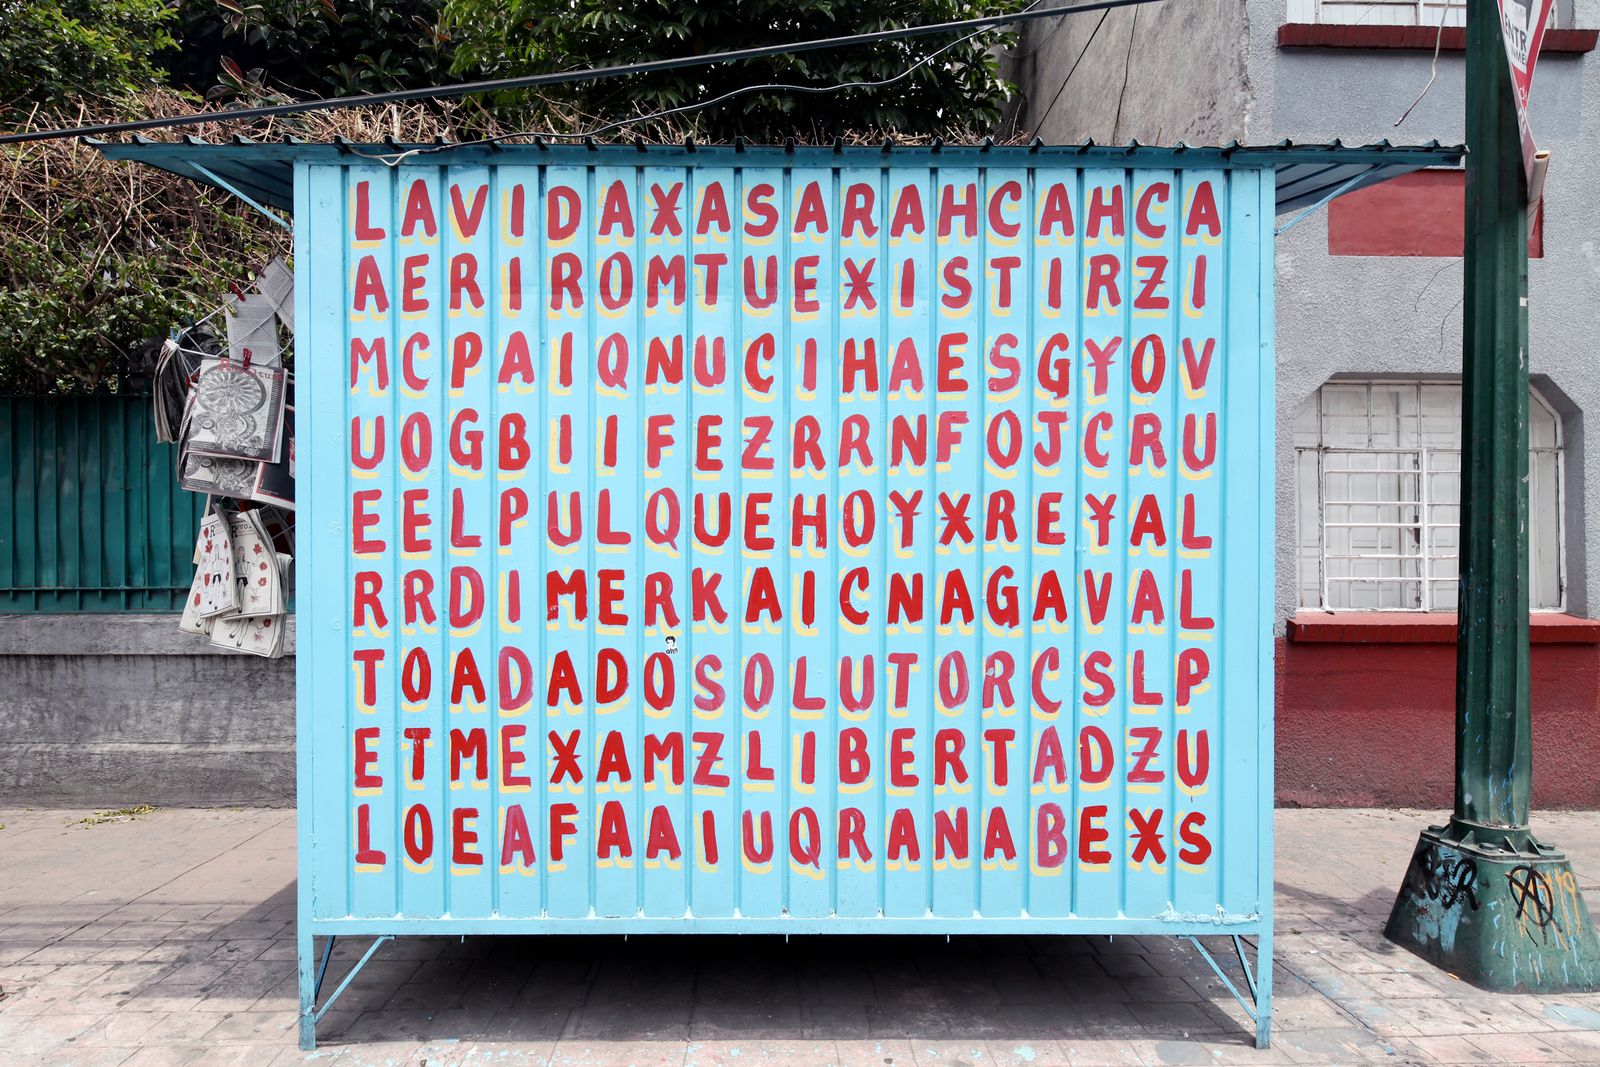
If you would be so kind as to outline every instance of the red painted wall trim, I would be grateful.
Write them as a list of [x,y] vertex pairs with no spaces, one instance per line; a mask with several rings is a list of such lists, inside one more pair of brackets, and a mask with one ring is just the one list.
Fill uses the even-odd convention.
[[[1438,27],[1288,23],[1281,26],[1278,33],[1278,45],[1282,48],[1338,48],[1432,52],[1439,37]],[[1547,30],[1540,55],[1555,53],[1582,54],[1595,50],[1600,30],[1564,28]],[[1444,28],[1440,50],[1458,52],[1465,51],[1465,29],[1458,27]]]
[[[1465,172],[1460,170],[1423,169],[1335,198],[1329,205],[1327,228],[1329,254],[1337,256],[1459,257],[1463,254],[1465,223]],[[1542,232],[1543,204],[1539,205],[1530,228],[1528,249],[1531,258],[1543,257]]]
[[[1457,637],[1457,616],[1452,613],[1374,612],[1300,612],[1286,622],[1286,635],[1289,643],[1300,644],[1455,644]],[[1600,621],[1558,613],[1535,613],[1530,615],[1530,644],[1600,644]]]
[[[1374,807],[1414,806],[1448,810],[1453,796],[1456,649],[1452,644],[1338,643],[1293,643],[1277,640],[1276,778],[1278,802],[1285,805]],[[1529,655],[1534,769],[1533,802],[1537,808],[1600,808],[1600,663],[1600,644],[1536,644]]]

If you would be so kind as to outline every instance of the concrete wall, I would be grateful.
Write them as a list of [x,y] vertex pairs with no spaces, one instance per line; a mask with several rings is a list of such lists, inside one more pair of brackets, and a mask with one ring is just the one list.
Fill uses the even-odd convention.
[[1077,143],[1090,138],[1099,143],[1122,143],[1136,139],[1148,144],[1223,143],[1247,126],[1251,92],[1245,52],[1238,44],[1247,38],[1247,8],[1240,0],[1186,0],[1172,3],[1069,16],[1032,23],[1007,74],[1022,88],[1025,101],[1018,115],[1017,130],[1031,137],[1036,134],[1049,143]]
[[211,649],[203,639],[178,632],[175,615],[0,615],[0,806],[120,807],[145,802],[159,806],[292,805],[294,790],[294,657],[273,661]]

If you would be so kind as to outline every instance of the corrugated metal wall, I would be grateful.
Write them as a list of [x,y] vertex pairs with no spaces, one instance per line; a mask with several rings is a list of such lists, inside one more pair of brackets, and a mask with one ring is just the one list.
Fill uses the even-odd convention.
[[[302,166],[296,211],[300,336],[312,356],[302,386],[300,696],[302,898],[319,930],[663,929],[1018,929],[1173,933],[1269,922],[1271,782],[1271,174],[1256,170],[1050,166],[1004,149],[959,165],[936,153],[656,153],[599,160],[579,148],[491,166]],[[891,220],[898,204],[941,205],[954,189],[979,222],[913,231]],[[895,456],[889,427],[927,418],[930,457]],[[477,578],[488,612],[451,620],[452,597]],[[910,339],[925,371],[895,385],[894,360]],[[940,621],[959,577],[977,615]],[[1187,236],[1181,225],[1199,194],[1216,228]],[[1056,356],[1072,360],[1058,389],[1032,381]],[[879,262],[874,301],[853,291],[868,260]],[[650,611],[648,585],[675,590],[675,611]],[[909,303],[892,295],[909,262],[921,281]],[[683,224],[643,216],[664,201],[683,206]],[[893,613],[898,580],[926,611]],[[752,607],[767,580],[782,617]],[[688,261],[688,296],[674,295],[671,269]],[[725,261],[717,297],[701,264]],[[1001,494],[1015,507],[1012,532],[992,503]],[[1067,200],[1075,227],[1045,222]],[[1174,677],[1208,661],[1200,686]],[[1160,444],[1135,441],[1153,415]],[[1021,381],[999,386],[1011,353]],[[948,540],[955,511],[973,527]]]
[[0,397],[0,612],[179,612],[192,577],[192,553],[203,497],[181,491],[176,485],[174,446],[155,441],[148,398],[131,396],[63,397]]

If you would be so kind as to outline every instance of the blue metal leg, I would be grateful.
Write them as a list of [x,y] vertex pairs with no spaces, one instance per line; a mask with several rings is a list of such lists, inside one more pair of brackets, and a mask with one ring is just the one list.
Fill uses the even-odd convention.
[[315,1003],[317,983],[316,970],[316,961],[313,936],[307,923],[298,923],[297,943],[299,1002],[299,1048],[303,1051],[313,1051],[316,1045],[315,1022]]
[[331,960],[331,955],[337,940],[337,936],[329,936],[326,941],[320,964],[317,972],[313,994],[313,1002],[320,997],[322,989]]
[[1270,1041],[1272,961],[1271,956],[1272,937],[1270,930],[1259,934],[1255,972],[1252,976],[1250,964],[1245,954],[1243,940],[1237,936],[1232,936],[1232,943],[1238,957],[1245,984],[1245,991],[1241,991],[1232,978],[1197,936],[1186,937],[1223,983],[1225,987],[1255,1023],[1255,1046],[1264,1049],[1269,1047]]
[[1273,933],[1270,924],[1258,936],[1256,995],[1256,1020],[1257,1024],[1256,1047],[1264,1050],[1270,1046],[1272,1005],[1273,953]]
[[311,1052],[316,1046],[315,1025],[328,1014],[334,1004],[384,943],[393,940],[393,935],[379,935],[364,953],[344,976],[335,990],[323,1003],[320,1009],[316,1006],[331,958],[335,937],[330,936],[326,942],[320,966],[317,966],[313,940],[311,934],[302,934],[299,939],[300,985],[300,1049]]

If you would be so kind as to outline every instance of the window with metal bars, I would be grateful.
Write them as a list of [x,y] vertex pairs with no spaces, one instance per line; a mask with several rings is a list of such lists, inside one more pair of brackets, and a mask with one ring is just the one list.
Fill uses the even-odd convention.
[[[1455,611],[1457,606],[1461,444],[1461,391],[1459,383],[1440,381],[1337,381],[1324,384],[1300,410],[1295,427],[1299,605],[1305,609]],[[1561,610],[1564,606],[1562,439],[1559,416],[1535,391],[1530,391],[1529,424],[1530,603],[1534,610]]]
[[[1288,21],[1295,23],[1425,26],[1435,26],[1463,27],[1465,23],[1466,0],[1288,0]],[[1568,4],[1559,0],[1552,8],[1548,26],[1568,25],[1567,13]]]

